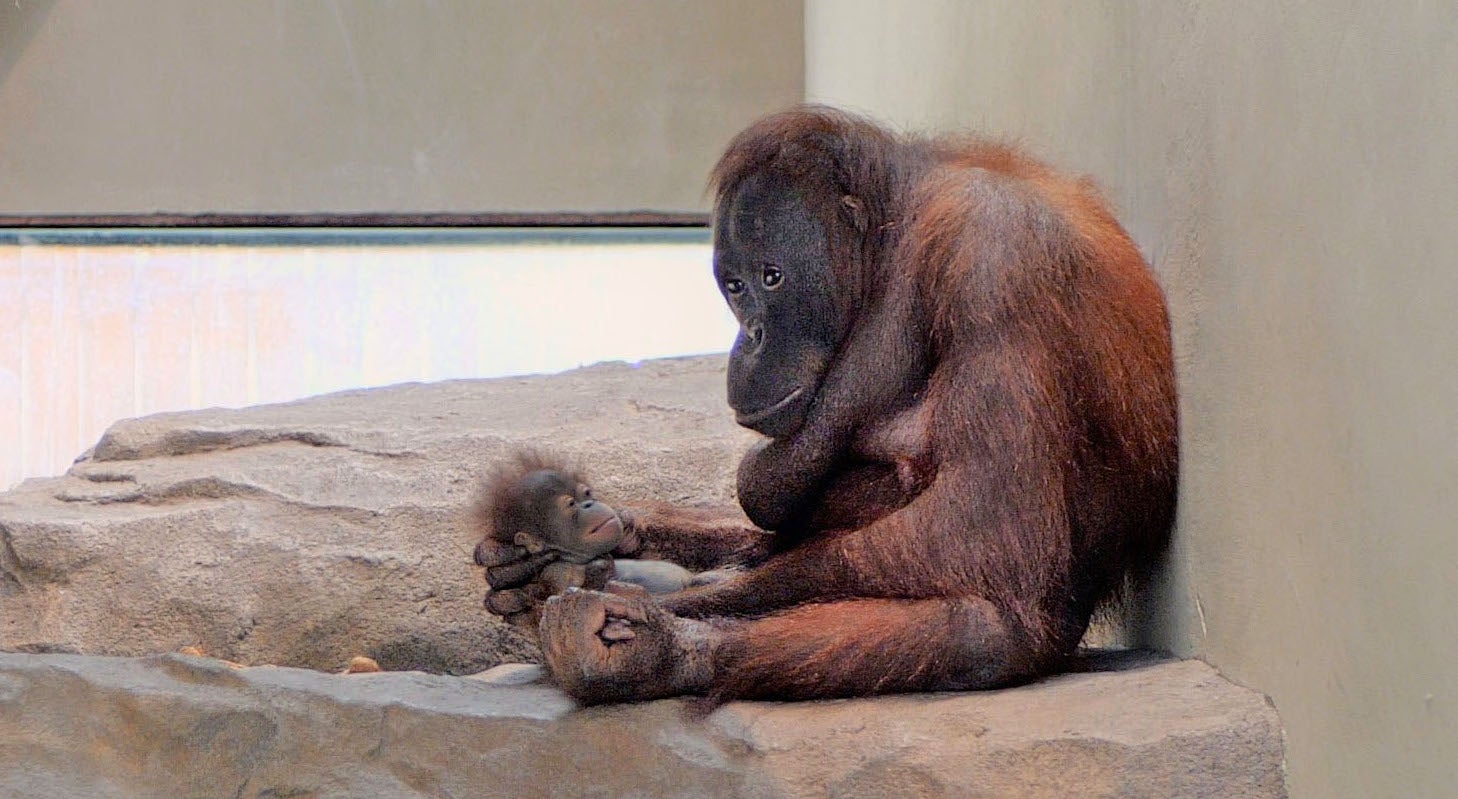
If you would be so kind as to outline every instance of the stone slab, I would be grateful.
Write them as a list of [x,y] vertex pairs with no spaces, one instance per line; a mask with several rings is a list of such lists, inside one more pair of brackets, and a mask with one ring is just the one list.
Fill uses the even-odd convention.
[[466,678],[405,672],[339,676],[291,668],[231,668],[215,660],[179,655],[144,658],[0,654],[0,796],[27,799],[62,797],[273,797],[722,797],[1024,797],[1261,799],[1283,797],[1282,740],[1277,714],[1263,696],[1229,683],[1203,663],[1112,653],[1090,658],[1087,672],[1062,675],[1029,686],[992,692],[901,696],[804,703],[731,703],[704,717],[682,700],[582,709],[551,687],[494,685]]
[[413,384],[346,392],[281,404],[163,414],[118,422],[62,477],[31,480],[0,496],[0,650],[137,656],[197,647],[208,654],[239,662],[338,670],[352,655],[369,655],[386,667],[466,675],[500,663],[538,658],[533,641],[483,611],[484,579],[471,560],[472,537],[462,518],[479,475],[515,446],[545,446],[586,463],[604,497],[732,504],[734,466],[755,435],[736,427],[723,399],[725,358],[711,356],[590,367],[558,375]]

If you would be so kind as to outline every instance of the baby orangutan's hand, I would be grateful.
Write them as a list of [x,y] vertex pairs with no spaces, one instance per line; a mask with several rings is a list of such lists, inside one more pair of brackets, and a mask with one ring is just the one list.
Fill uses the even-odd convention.
[[[532,553],[527,547],[486,538],[477,543],[474,552],[475,563],[486,568],[486,578],[490,588],[485,600],[485,607],[493,614],[501,616],[513,625],[536,628],[542,602],[548,597],[564,589],[560,553],[550,549]],[[581,580],[568,580],[581,587],[601,590],[612,576],[612,560],[604,558],[587,563]],[[624,536],[612,553],[618,556],[630,555],[641,549],[641,540],[633,526],[631,512],[621,512]],[[548,569],[553,563],[558,563],[559,567]]]
[[487,580],[490,590],[485,597],[485,607],[494,614],[501,616],[516,626],[535,626],[537,622],[539,605],[551,592],[547,586],[537,581],[546,566],[557,560],[557,553],[550,550],[531,555],[524,547],[484,538],[475,548],[474,557],[476,564],[485,567]]

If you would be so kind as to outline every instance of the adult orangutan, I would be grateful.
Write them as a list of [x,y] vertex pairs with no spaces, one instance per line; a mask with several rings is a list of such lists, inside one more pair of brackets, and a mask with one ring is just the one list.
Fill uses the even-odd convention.
[[[657,508],[625,512],[626,553],[663,557],[697,570],[738,562],[748,568],[725,581],[660,597],[576,590],[547,600],[539,627],[549,670],[563,688],[585,704],[684,694],[791,699],[1006,686],[1056,670],[1078,644],[1095,609],[1165,543],[1176,503],[1177,411],[1168,319],[1162,295],[1142,257],[1089,180],[1061,175],[1013,147],[976,139],[897,136],[866,120],[825,108],[802,107],[762,119],[736,137],[714,170],[714,274],[741,327],[730,357],[727,395],[740,423],[769,437],[740,463],[737,494],[754,525]],[[522,555],[505,550],[487,565]]]

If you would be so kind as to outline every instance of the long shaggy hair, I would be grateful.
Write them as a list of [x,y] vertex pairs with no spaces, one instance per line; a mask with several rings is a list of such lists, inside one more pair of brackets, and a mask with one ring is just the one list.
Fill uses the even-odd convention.
[[515,533],[538,525],[541,520],[535,517],[523,478],[536,471],[554,471],[574,486],[588,482],[580,466],[566,458],[534,449],[518,449],[508,458],[496,464],[482,481],[469,517],[483,537],[489,537],[504,543],[514,543]]

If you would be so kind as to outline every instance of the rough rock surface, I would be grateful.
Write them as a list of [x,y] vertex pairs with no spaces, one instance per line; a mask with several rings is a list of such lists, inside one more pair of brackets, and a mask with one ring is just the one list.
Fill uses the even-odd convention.
[[[1281,734],[1275,712],[1261,696],[1224,681],[1204,664],[1104,654],[1092,670],[1006,691],[796,704],[734,703],[701,718],[683,701],[580,710],[551,687],[519,684],[536,676],[532,667],[505,667],[474,679],[453,676],[535,656],[533,642],[483,611],[483,584],[460,516],[484,467],[521,442],[550,447],[588,463],[607,497],[729,503],[737,458],[755,437],[735,427],[722,399],[724,360],[710,357],[589,368],[559,376],[410,385],[332,395],[288,404],[162,415],[118,423],[65,477],[33,480],[0,497],[0,652],[0,703],[0,797],[510,797],[589,796],[902,797],[1284,797]],[[369,655],[386,668],[438,672],[337,675],[293,668],[232,668],[214,659],[165,654],[186,646],[244,664],[283,664],[335,671],[355,655]]]
[[537,655],[532,641],[483,611],[484,580],[470,561],[471,540],[460,519],[483,469],[517,443],[547,445],[587,463],[604,497],[732,503],[732,470],[754,436],[736,427],[723,400],[724,359],[720,356],[598,366],[554,376],[416,384],[341,393],[284,404],[159,415],[116,423],[64,477],[30,480],[0,498],[0,650],[142,656],[194,645],[213,656],[244,663],[338,669],[353,655],[370,655],[386,668],[463,674]]
[[579,797],[1018,797],[1266,799],[1284,796],[1280,731],[1274,710],[1258,694],[1233,686],[1200,662],[1104,660],[1101,672],[1064,675],[1022,688],[983,693],[935,694],[810,703],[733,703],[699,719],[680,701],[577,710],[560,692],[540,686],[505,687],[457,677],[393,673],[339,676],[288,668],[232,669],[213,660],[177,655],[132,659],[58,655],[0,655],[0,795],[17,799],[145,797]]

